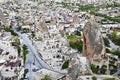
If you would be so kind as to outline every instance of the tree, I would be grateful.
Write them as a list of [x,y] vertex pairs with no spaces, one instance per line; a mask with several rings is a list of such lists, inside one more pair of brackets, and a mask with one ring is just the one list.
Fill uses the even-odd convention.
[[76,42],[69,42],[71,48],[72,47],[73,49],[77,49],[78,51],[82,51],[83,44],[81,40],[77,40]]
[[24,43],[23,48],[23,62],[25,65],[26,57],[26,56],[28,53],[29,52],[27,47]]
[[106,48],[106,53],[111,53],[110,49]]
[[110,38],[114,44],[120,46],[120,39],[117,35],[117,32],[112,32],[109,37],[110,37]]
[[106,79],[102,79],[105,80],[115,80],[115,78],[104,78]]
[[75,31],[75,35],[80,36],[81,36],[81,35],[80,31],[76,30],[78,31]]
[[45,74],[44,78],[40,79],[43,80],[52,80],[50,76],[46,75]]
[[111,35],[112,40],[113,39],[117,39],[117,32],[112,32]]
[[93,75],[92,80],[96,80],[98,79],[94,76]]
[[91,69],[93,73],[97,73],[98,69],[97,70],[96,65],[92,64],[90,64]]
[[69,60],[67,60],[63,63],[62,68],[63,69],[64,69],[68,68],[69,64]]
[[31,35],[33,39],[35,36],[35,32],[32,31]]
[[27,55],[29,51],[28,50],[24,50],[23,53],[23,59],[24,65],[26,60],[26,55]]
[[19,46],[17,46],[18,56],[20,56],[21,51],[21,47]]
[[23,50],[27,50],[27,46],[24,44],[23,46]]
[[110,45],[108,38],[103,38],[104,42],[104,44],[108,47],[109,47],[109,43]]

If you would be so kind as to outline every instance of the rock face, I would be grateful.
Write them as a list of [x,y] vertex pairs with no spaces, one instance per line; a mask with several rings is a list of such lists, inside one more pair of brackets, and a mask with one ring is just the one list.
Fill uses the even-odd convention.
[[92,74],[92,73],[88,65],[87,59],[85,57],[81,57],[79,54],[73,53],[75,54],[71,54],[70,57],[70,61],[68,70],[69,80],[77,80],[78,76],[83,75]]
[[73,79],[70,80],[76,80],[78,75],[80,72],[80,68],[81,66],[78,59],[77,60],[77,56],[76,59],[74,56],[70,61],[68,72],[69,76]]
[[90,62],[96,60],[96,61],[100,61],[104,56],[105,52],[105,48],[103,39],[101,33],[97,24],[93,22],[87,22],[84,28],[83,33],[83,56],[87,57],[87,58]]

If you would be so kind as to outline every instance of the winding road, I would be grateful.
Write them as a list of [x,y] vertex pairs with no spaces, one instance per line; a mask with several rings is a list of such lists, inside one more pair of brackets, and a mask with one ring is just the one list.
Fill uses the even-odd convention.
[[[25,69],[28,69],[29,70],[28,77],[29,80],[35,80],[33,79],[34,77],[32,69],[38,69],[38,70],[43,68],[47,69],[51,69],[50,68],[39,56],[35,48],[32,44],[32,42],[27,36],[22,34],[16,30],[17,26],[18,25],[14,25],[13,28],[14,32],[16,32],[17,33],[19,37],[28,48],[29,50],[29,54],[27,56],[25,65]],[[33,63],[34,63],[34,64],[33,65]]]

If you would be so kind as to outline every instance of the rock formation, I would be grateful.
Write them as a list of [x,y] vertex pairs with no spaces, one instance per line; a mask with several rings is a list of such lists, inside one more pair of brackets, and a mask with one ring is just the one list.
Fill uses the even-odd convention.
[[100,61],[104,56],[105,52],[105,48],[103,39],[101,33],[97,24],[93,21],[89,22],[87,22],[83,30],[83,56],[87,57],[87,58],[90,62],[95,60],[96,61]]
[[[69,80],[73,80],[77,80],[78,76],[83,75],[85,75],[92,74],[92,73],[88,65],[88,62],[86,58],[85,57],[81,57],[81,55],[74,53],[75,54],[71,54],[70,57],[70,61],[68,70]],[[71,78],[72,79],[70,79],[70,78]]]

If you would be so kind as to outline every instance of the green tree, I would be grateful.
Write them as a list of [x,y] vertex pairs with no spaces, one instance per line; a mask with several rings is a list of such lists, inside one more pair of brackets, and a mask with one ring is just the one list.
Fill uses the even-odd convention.
[[35,32],[32,31],[31,35],[33,39],[35,36]]
[[110,49],[106,48],[106,53],[111,53]]
[[69,64],[69,60],[67,60],[63,63],[62,68],[63,69],[64,69],[68,68]]
[[98,79],[94,76],[93,75],[92,80],[96,80]]
[[24,44],[23,46],[23,50],[27,50],[27,46]]
[[110,38],[114,44],[120,46],[120,39],[117,35],[117,32],[112,32],[109,37],[110,37]]
[[7,32],[10,32],[11,34],[12,35],[17,36],[19,35],[15,32],[14,31],[12,28],[5,26],[3,26],[3,30]]
[[115,78],[104,78],[106,79],[102,79],[105,80],[115,80]]
[[20,56],[21,51],[21,47],[19,46],[17,46],[18,56]]
[[98,69],[97,70],[96,65],[92,64],[90,64],[91,69],[93,73],[97,73]]
[[72,47],[73,49],[77,49],[78,51],[82,51],[83,44],[81,40],[79,40],[75,42],[69,42],[71,48]]
[[78,31],[75,31],[75,35],[80,36],[81,36],[81,35],[80,31],[76,30]]
[[26,57],[26,56],[28,53],[29,52],[27,47],[24,43],[23,48],[23,62],[25,65]]
[[29,51],[28,50],[24,50],[23,53],[23,59],[24,65],[26,60],[26,55],[27,55]]
[[109,43],[110,45],[108,38],[103,38],[104,42],[105,45],[109,47]]
[[112,32],[111,35],[112,40],[113,39],[117,39],[117,32]]
[[45,74],[44,78],[40,79],[43,80],[52,80],[50,76],[46,75]]

